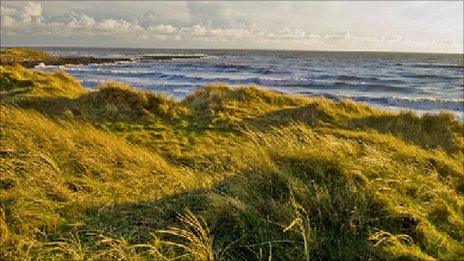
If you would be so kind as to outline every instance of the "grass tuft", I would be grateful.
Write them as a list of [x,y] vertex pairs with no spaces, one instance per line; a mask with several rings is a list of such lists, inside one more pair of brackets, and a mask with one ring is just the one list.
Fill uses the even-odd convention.
[[188,209],[185,214],[179,215],[179,220],[185,228],[172,227],[166,230],[158,230],[159,233],[175,237],[186,243],[180,243],[166,240],[160,242],[162,243],[178,247],[187,252],[190,258],[196,260],[205,260],[210,261],[215,260],[215,253],[213,249],[213,238],[204,219],[196,216]]

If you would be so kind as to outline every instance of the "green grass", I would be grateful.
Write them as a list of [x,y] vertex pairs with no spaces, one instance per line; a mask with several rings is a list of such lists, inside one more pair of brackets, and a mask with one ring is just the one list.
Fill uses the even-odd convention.
[[40,62],[46,62],[51,61],[56,59],[56,56],[50,55],[45,52],[33,49],[27,48],[8,48],[0,50],[0,65],[6,65],[23,64],[28,65],[37,64]]
[[7,61],[12,60],[19,62],[25,60],[38,60],[45,59],[52,56],[45,52],[33,49],[27,48],[10,48],[6,49],[1,49],[0,52],[1,57],[0,59],[3,60]]
[[5,259],[150,259],[216,260],[404,259],[464,259],[464,214],[463,125],[448,114],[418,116],[408,112],[383,112],[369,106],[348,101],[335,102],[321,98],[294,97],[252,86],[231,87],[217,83],[198,90],[179,102],[158,94],[141,91],[120,83],[106,83],[94,92],[85,91],[72,77],[64,73],[47,74],[26,70],[19,66],[3,66],[1,70],[0,160],[0,258]]
[[63,71],[59,71],[52,74],[41,72],[37,72],[26,70],[18,64],[14,66],[0,66],[0,72],[1,76],[0,83],[0,90],[3,99],[15,99],[26,98],[26,100],[33,98],[41,98],[45,97],[50,98],[57,98],[62,97],[69,98],[73,98],[84,94],[85,90],[71,75]]

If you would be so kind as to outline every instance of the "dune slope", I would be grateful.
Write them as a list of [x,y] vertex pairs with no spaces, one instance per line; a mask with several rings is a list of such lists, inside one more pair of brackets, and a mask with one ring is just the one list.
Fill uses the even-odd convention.
[[85,91],[70,75],[63,72],[48,74],[27,70],[19,66],[2,66],[1,70],[0,167],[0,255],[3,259],[166,259],[171,258],[206,260],[282,259],[286,260],[333,259],[464,259],[464,212],[463,125],[448,114],[418,116],[412,113],[388,113],[350,101],[335,102],[320,98],[293,97],[251,86],[232,87],[217,83],[198,90],[179,103],[161,95],[141,91],[119,83],[107,83],[94,92]]

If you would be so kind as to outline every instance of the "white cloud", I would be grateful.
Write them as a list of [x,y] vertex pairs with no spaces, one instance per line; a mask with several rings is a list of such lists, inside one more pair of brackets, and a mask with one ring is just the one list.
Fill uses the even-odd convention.
[[96,23],[95,19],[85,14],[79,14],[74,12],[70,12],[66,14],[68,19],[69,19],[67,25],[70,29],[82,28],[83,29],[91,27],[95,25]]
[[105,19],[101,21],[96,25],[95,29],[100,30],[115,32],[124,31],[131,29],[132,25],[128,22],[122,19],[117,19],[119,20],[114,19],[110,18],[112,19]]
[[13,28],[14,28],[15,24],[16,24],[16,20],[12,17],[8,15],[3,15],[1,19],[1,26],[6,29]]
[[169,25],[163,24],[158,24],[160,25],[152,26],[148,27],[147,30],[149,33],[164,34],[174,34],[179,32],[179,30],[173,26],[168,24]]
[[117,29],[121,29],[123,28],[117,25],[125,25],[125,27],[127,27],[129,26],[127,22],[123,21],[119,21],[112,19],[104,19],[106,20],[103,20],[97,25],[97,29],[99,29],[111,31]]
[[26,6],[21,10],[20,16],[23,23],[27,24],[31,23],[35,23],[36,24],[41,22],[42,18],[42,8],[40,3],[32,2],[28,2]]
[[[90,9],[91,5],[67,10],[63,2],[59,4],[61,9],[68,11],[59,13],[47,13],[46,5],[52,5],[47,2],[29,2],[25,4],[4,6],[2,1],[1,12],[2,43],[11,36],[19,36],[33,40],[40,37],[47,36],[74,38],[84,42],[94,43],[103,36],[107,38],[118,38],[118,42],[131,42],[147,45],[160,41],[164,43],[179,43],[188,48],[187,44],[200,42],[211,47],[231,46],[271,48],[320,49],[329,47],[333,49],[406,50],[426,51],[431,50],[462,51],[463,42],[455,37],[426,37],[422,34],[418,36],[403,29],[409,26],[425,32],[427,23],[421,20],[423,16],[416,16],[397,30],[390,30],[390,24],[372,22],[364,27],[358,24],[373,17],[376,9],[366,3],[368,12],[363,19],[355,19],[351,13],[361,4],[350,6],[345,3],[268,3],[266,11],[253,9],[253,3],[215,2],[194,2],[158,3],[154,4],[142,3],[131,4],[123,2],[114,4],[129,9],[133,6],[138,6],[140,12],[129,15],[116,12],[118,8],[109,6],[111,11]],[[337,18],[350,23],[342,24],[336,21],[326,22],[331,26],[325,26],[323,17],[318,15],[321,9],[335,15],[337,10],[350,11],[341,13]],[[449,13],[451,8],[441,8],[437,16]],[[439,32],[435,23],[431,23],[431,30]],[[409,10],[402,6],[393,10]],[[307,9],[313,5],[320,9]],[[79,6],[75,1],[68,5]],[[379,20],[390,21],[391,17]],[[311,20],[304,18],[311,14]],[[413,4],[413,8],[423,8]],[[142,5],[150,7],[144,9]],[[387,12],[382,13],[388,17]]]
[[[187,7],[187,4],[183,5],[182,6],[182,2],[169,2],[169,4],[177,4],[171,8],[166,8],[166,6],[161,6],[162,8],[159,7],[154,10],[150,10],[145,12],[141,15],[138,16],[139,23],[142,27],[147,28],[151,26],[155,26],[161,24],[170,24],[174,26],[185,26],[191,23],[191,18],[190,13]],[[167,2],[163,2],[164,4],[168,4]]]
[[42,8],[40,3],[33,2],[29,2],[20,9],[10,8],[1,6],[2,20],[2,27],[9,28],[16,28],[16,27],[20,28],[25,25],[30,24],[40,24],[42,20]]
[[238,23],[235,17],[235,12],[234,8],[233,3],[229,2],[207,2],[194,1],[190,2],[187,2],[192,24],[196,24],[201,25],[207,27],[235,27]]
[[27,16],[40,16],[42,13],[42,8],[40,3],[32,2],[28,2],[28,4],[24,7],[23,12],[24,15]]
[[9,8],[2,6],[0,8],[0,12],[2,16],[7,15],[12,15],[16,13],[17,11],[17,10],[13,8]]

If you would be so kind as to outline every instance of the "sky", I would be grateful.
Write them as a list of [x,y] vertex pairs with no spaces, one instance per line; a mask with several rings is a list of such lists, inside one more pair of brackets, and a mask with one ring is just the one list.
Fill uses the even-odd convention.
[[392,2],[368,1],[333,1],[321,2],[317,1],[295,2],[288,1],[210,2],[194,2],[178,1],[172,2],[126,1],[11,1],[1,0],[1,46],[62,46],[158,48],[213,48],[312,50],[343,51],[389,51],[463,53],[463,1],[396,1]]

